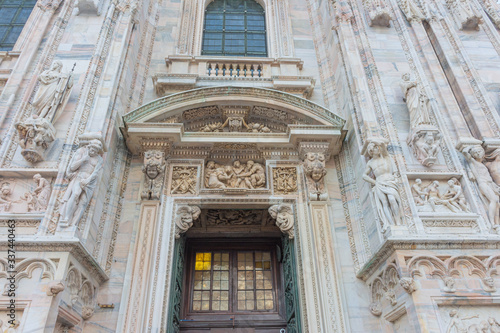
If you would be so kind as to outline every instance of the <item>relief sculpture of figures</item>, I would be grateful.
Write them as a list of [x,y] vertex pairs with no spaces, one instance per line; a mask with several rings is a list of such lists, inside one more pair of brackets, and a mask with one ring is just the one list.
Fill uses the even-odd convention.
[[431,124],[429,108],[429,99],[422,90],[416,80],[411,81],[409,73],[403,73],[400,84],[409,113],[410,119],[410,130],[407,141],[409,146],[413,149],[415,155],[420,163],[425,166],[430,167],[437,161],[437,155],[441,139],[441,135],[437,127]]
[[142,167],[142,171],[144,174],[144,185],[143,190],[141,194],[141,198],[145,200],[159,200],[161,196],[161,191],[163,186],[165,170],[165,154],[163,151],[155,150],[152,150],[144,152],[144,166]]
[[470,211],[461,186],[457,178],[452,178],[447,181],[447,187],[443,190],[441,190],[440,182],[436,180],[432,181],[426,186],[424,187],[421,179],[416,179],[414,184],[412,186],[412,195],[417,206],[418,211],[427,212],[450,212],[457,213],[462,212],[469,213]]
[[230,188],[239,189],[237,188],[246,189],[256,189],[265,187],[266,181],[266,176],[265,169],[262,164],[255,162],[251,160],[247,161],[246,166],[242,165],[240,161],[238,160],[233,162],[233,165],[220,165],[212,161],[207,162],[205,170],[205,187],[211,189],[223,189]]
[[20,198],[28,203],[27,210],[29,212],[40,212],[45,211],[48,205],[49,200],[51,192],[50,182],[39,174],[35,174],[33,179],[38,186],[31,192],[27,192]]
[[1,184],[0,191],[0,212],[7,212],[11,209],[12,202],[9,197],[11,196],[12,192],[9,182],[5,182]]
[[84,134],[80,137],[81,147],[75,153],[71,159],[66,171],[66,179],[70,181],[62,200],[62,204],[60,210],[60,227],[67,227],[79,222],[92,198],[93,193],[96,187],[99,174],[102,168],[103,160],[102,156],[103,150],[103,144],[98,138],[83,140],[89,136]]
[[402,225],[402,205],[399,191],[399,187],[395,175],[395,168],[387,150],[385,139],[377,138],[369,138],[366,152],[370,159],[367,163],[363,179],[372,185],[372,190],[376,204],[377,210],[382,226],[382,232],[386,231],[389,225]]
[[308,152],[305,156],[304,163],[304,169],[306,176],[310,200],[318,201],[322,201],[327,200],[328,196],[325,189],[324,178],[327,172],[325,162],[325,155],[321,153]]
[[59,61],[54,61],[51,68],[41,73],[38,78],[39,83],[39,87],[33,101],[32,105],[34,109],[33,114],[41,118],[47,119],[49,122],[53,123],[56,119],[69,98],[73,84],[72,71],[68,74],[62,73],[63,64]]
[[464,148],[462,152],[468,164],[468,174],[470,180],[476,182],[483,201],[485,204],[490,222],[494,231],[499,232],[500,230],[500,205],[499,201],[500,195],[500,187],[494,183],[490,173],[487,167],[484,163],[484,159],[485,153],[483,148],[479,145],[472,145]]

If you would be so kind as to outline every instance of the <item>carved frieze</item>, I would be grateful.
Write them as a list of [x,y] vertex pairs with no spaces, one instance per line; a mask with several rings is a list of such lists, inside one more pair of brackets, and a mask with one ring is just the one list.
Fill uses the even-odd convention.
[[442,320],[445,324],[446,332],[488,332],[495,333],[500,332],[500,319],[498,315],[499,307],[494,305],[489,306],[479,305],[459,306],[439,306],[439,312]]
[[172,169],[172,177],[170,193],[173,194],[197,194],[197,181],[198,167],[186,166],[174,166]]
[[33,191],[27,192],[20,198],[27,202],[27,212],[42,212],[46,210],[49,200],[51,192],[51,186],[50,182],[39,174],[35,174],[33,178],[36,184],[36,187]]
[[217,209],[210,209],[206,211],[206,222],[207,226],[237,226],[260,225],[265,225],[269,224],[268,222],[269,216],[265,210],[239,210]]
[[242,164],[238,159],[231,164],[223,165],[218,164],[213,161],[208,161],[205,168],[204,184],[206,188],[211,189],[255,189],[264,188],[266,185],[266,171],[263,165],[252,160]]
[[144,153],[144,165],[142,171],[144,174],[144,180],[143,189],[141,193],[141,198],[144,200],[159,200],[161,196],[163,185],[165,173],[165,152],[158,150],[149,150]]
[[297,190],[297,171],[296,167],[276,167],[272,169],[273,177],[273,184],[274,194],[285,194],[295,193]]
[[469,213],[470,209],[462,189],[460,182],[456,178],[452,178],[447,181],[447,186],[442,187],[440,183],[437,179],[424,185],[421,179],[416,179],[414,183],[411,185],[412,195],[417,206],[418,211],[427,212],[446,212],[457,213],[462,212]]

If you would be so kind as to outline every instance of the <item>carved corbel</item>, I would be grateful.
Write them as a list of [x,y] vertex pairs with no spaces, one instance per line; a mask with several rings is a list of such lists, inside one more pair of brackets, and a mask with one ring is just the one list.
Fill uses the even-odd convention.
[[268,210],[272,218],[276,220],[276,224],[280,229],[283,233],[288,235],[289,239],[294,239],[294,217],[292,205],[282,204],[280,205],[275,205],[271,206]]
[[161,196],[164,181],[165,171],[165,152],[158,150],[149,150],[144,152],[144,166],[142,167],[142,171],[144,174],[144,181],[143,190],[140,197],[144,200],[159,200]]
[[426,18],[422,12],[422,11],[414,0],[398,0],[398,4],[401,10],[404,14],[407,19],[410,23],[416,22],[420,22]]
[[181,206],[177,209],[176,213],[175,222],[175,237],[176,239],[180,238],[181,234],[187,232],[192,226],[194,221],[197,220],[201,213],[201,209],[197,206],[185,205],[186,206]]
[[495,282],[493,278],[489,276],[486,277],[482,279],[483,285],[484,290],[488,292],[496,292],[497,288],[495,286]]
[[306,177],[307,185],[309,193],[309,199],[313,201],[325,201],[329,197],[325,187],[324,178],[327,172],[325,163],[329,156],[328,151],[329,145],[326,143],[315,143],[301,142],[299,145],[299,154],[303,162],[303,166]]
[[55,296],[61,292],[65,290],[65,288],[64,284],[60,281],[52,281],[48,283],[47,290],[46,292],[47,296]]
[[447,293],[453,293],[456,291],[455,286],[455,279],[447,276],[443,278],[444,285],[443,291]]
[[404,277],[400,279],[400,284],[403,289],[409,294],[411,295],[413,292],[417,290],[417,285],[414,279],[412,278],[406,277]]
[[390,22],[392,19],[390,12],[386,5],[384,0],[363,0],[364,6],[367,13],[368,20],[370,26],[390,27]]
[[479,30],[479,26],[482,22],[481,16],[471,5],[470,0],[446,0],[446,4],[454,19],[458,25],[460,30]]

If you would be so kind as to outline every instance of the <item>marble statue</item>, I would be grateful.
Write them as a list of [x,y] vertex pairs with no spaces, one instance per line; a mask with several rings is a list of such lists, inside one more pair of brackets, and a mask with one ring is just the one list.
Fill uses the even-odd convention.
[[500,186],[500,148],[497,148],[487,154],[485,154],[485,159],[483,162],[486,166],[487,167],[492,178],[495,183]]
[[102,168],[103,160],[101,155],[103,152],[103,146],[100,140],[96,139],[91,139],[79,148],[72,157],[66,171],[66,179],[70,181],[62,200],[62,204],[60,210],[60,223],[61,227],[71,226],[79,221],[83,215],[85,210],[90,202],[94,191],[97,185],[98,176]]
[[268,210],[272,218],[276,220],[276,224],[280,229],[283,233],[287,234],[290,239],[294,239],[294,219],[293,210],[291,205],[282,204],[280,205],[275,205],[271,206]]
[[72,70],[69,74],[62,73],[63,63],[59,61],[53,61],[51,68],[41,73],[38,78],[39,83],[39,87],[32,103],[34,109],[32,113],[53,123],[55,121],[67,102],[73,86]]
[[176,212],[175,223],[176,227],[175,234],[175,238],[178,239],[182,233],[185,233],[188,229],[192,227],[194,221],[197,220],[201,213],[201,209],[197,206],[186,205],[178,208]]
[[309,195],[310,200],[319,201],[323,201],[327,199],[327,194],[325,188],[324,182],[324,178],[327,172],[325,162],[325,154],[319,153],[307,152],[305,156],[303,163],[305,173],[308,187]]
[[8,212],[12,206],[12,202],[9,197],[11,196],[12,192],[11,188],[10,187],[10,183],[6,182],[5,182],[1,184],[0,191],[0,212]]
[[400,0],[398,2],[401,9],[404,14],[409,22],[417,21],[421,21],[425,19],[425,18],[421,10],[415,2],[414,0]]
[[205,187],[211,189],[241,188],[248,189],[256,189],[265,187],[266,181],[266,174],[264,166],[261,164],[251,160],[247,161],[246,166],[242,165],[240,161],[233,161],[233,165],[220,165],[212,161],[207,162],[205,170]]
[[144,153],[144,164],[142,168],[142,172],[144,173],[144,185],[143,190],[141,194],[141,198],[147,200],[159,200],[161,196],[161,191],[163,186],[165,170],[165,154],[163,151],[155,150],[151,150]]
[[19,135],[19,144],[22,149],[21,154],[25,159],[31,163],[36,163],[44,160],[45,152],[53,141],[55,141],[56,131],[51,122],[45,118],[42,118],[36,115],[33,115],[24,121],[15,125]]
[[410,73],[404,73],[402,76],[402,80],[400,83],[401,89],[404,95],[404,100],[407,105],[410,117],[410,125],[413,129],[422,124],[431,124],[429,113],[428,104],[429,101],[427,97],[420,89],[416,80],[411,81],[410,77]]
[[500,226],[500,205],[499,201],[500,193],[500,187],[494,183],[489,171],[483,162],[485,153],[483,148],[479,145],[472,145],[464,148],[462,152],[468,164],[468,173],[470,180],[476,182],[483,199],[486,203],[488,216],[491,223],[494,229],[498,229]]
[[372,185],[372,191],[376,202],[377,212],[382,224],[383,233],[389,225],[398,225],[402,224],[402,205],[399,193],[399,187],[395,175],[395,169],[386,147],[386,143],[384,139],[370,138],[367,147],[367,153],[370,159],[367,163],[363,178],[364,180]]

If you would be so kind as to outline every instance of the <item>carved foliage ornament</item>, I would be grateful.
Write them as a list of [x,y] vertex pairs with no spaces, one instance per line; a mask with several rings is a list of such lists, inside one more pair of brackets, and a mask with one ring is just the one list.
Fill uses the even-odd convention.
[[186,232],[190,228],[192,227],[194,221],[198,219],[201,213],[201,209],[197,206],[185,205],[186,206],[181,206],[177,209],[175,219],[175,227],[176,225],[175,234],[176,239],[180,238],[180,235]]
[[144,153],[144,166],[142,167],[142,171],[144,174],[144,183],[143,190],[141,194],[141,198],[145,200],[159,200],[161,196],[161,191],[163,186],[165,171],[165,154],[163,151],[155,150],[149,150]]
[[284,234],[287,234],[290,239],[294,239],[294,218],[293,209],[291,205],[283,204],[278,205],[274,205],[270,207],[268,211],[272,218],[276,220],[276,224]]

